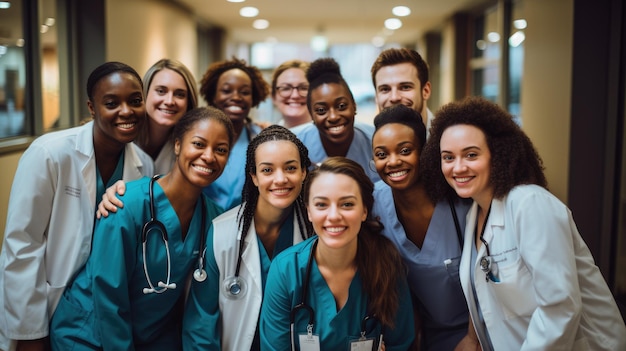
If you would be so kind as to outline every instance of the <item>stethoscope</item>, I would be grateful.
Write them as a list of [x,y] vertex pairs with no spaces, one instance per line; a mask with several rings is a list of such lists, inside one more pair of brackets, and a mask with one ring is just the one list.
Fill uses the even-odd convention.
[[244,241],[243,233],[240,233],[238,240],[238,255],[235,272],[234,276],[226,277],[223,283],[223,287],[226,293],[226,297],[233,300],[240,299],[244,296],[247,290],[247,286],[245,280],[241,279],[240,274],[240,270],[245,240]]
[[[142,289],[144,294],[156,293],[160,294],[170,289],[176,289],[177,285],[171,281],[171,262],[167,231],[162,222],[158,221],[155,214],[153,188],[155,181],[161,177],[161,175],[154,175],[151,179],[149,185],[150,215],[150,220],[145,223],[142,229],[142,246],[143,266],[144,272],[148,287]],[[166,253],[167,271],[166,282],[158,281],[156,288],[151,279],[148,271],[146,255],[147,240],[148,234],[152,231],[159,231],[164,244]],[[203,257],[206,250],[206,245],[204,236],[206,220],[206,211],[204,201],[200,199],[202,208],[201,234],[199,237],[200,244],[198,267],[193,274],[195,280],[201,282],[205,280],[207,275],[204,269]]]
[[[303,310],[308,314],[307,332],[310,336],[312,334],[315,314],[313,308],[306,303],[308,292],[308,287],[310,279],[311,270],[313,259],[318,242],[316,238],[312,245],[310,255],[307,262],[301,295],[301,302],[296,305],[291,309],[289,318],[290,322],[290,328],[291,350],[296,351],[295,334],[295,322],[298,311]],[[374,330],[375,325],[369,329],[367,327],[368,321],[373,320],[377,320],[375,315],[366,315],[361,322],[361,337],[364,338],[366,334],[370,333]],[[383,333],[384,329],[381,329],[381,333],[378,340],[378,345],[381,345],[383,341]]]

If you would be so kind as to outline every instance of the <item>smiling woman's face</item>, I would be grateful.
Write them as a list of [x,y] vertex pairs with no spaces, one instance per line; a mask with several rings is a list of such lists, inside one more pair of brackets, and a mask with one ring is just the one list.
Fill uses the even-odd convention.
[[253,91],[252,82],[249,76],[243,71],[239,69],[231,69],[221,74],[218,80],[217,85],[216,93],[213,101],[213,105],[223,111],[231,120],[235,124],[243,124],[245,120],[248,116],[253,102]]
[[312,90],[310,93],[311,114],[314,122],[318,129],[322,138],[333,144],[351,143],[354,132],[354,125],[356,110],[355,104],[345,86],[335,83],[325,83]]

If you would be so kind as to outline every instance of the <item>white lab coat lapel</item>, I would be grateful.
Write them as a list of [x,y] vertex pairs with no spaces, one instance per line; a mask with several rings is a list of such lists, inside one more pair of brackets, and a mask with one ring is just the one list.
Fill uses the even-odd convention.
[[87,125],[90,127],[83,128],[77,136],[76,141],[76,151],[84,155],[83,163],[81,166],[81,173],[86,185],[86,190],[89,195],[89,202],[93,208],[91,212],[95,212],[95,206],[97,187],[96,166],[95,153],[93,141],[93,122],[89,122]]

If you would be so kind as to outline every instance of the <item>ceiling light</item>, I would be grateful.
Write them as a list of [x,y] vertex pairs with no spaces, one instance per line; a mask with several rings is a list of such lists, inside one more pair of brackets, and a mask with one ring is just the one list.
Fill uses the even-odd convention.
[[376,36],[372,38],[371,43],[376,47],[382,47],[385,43],[385,38],[381,36]]
[[409,7],[405,6],[397,6],[392,9],[392,12],[395,16],[402,17],[410,15],[411,11]]
[[243,2],[246,0],[227,0],[228,2],[237,3]]
[[50,17],[45,20],[44,24],[50,27],[54,26],[55,22],[55,19]]
[[511,36],[509,39],[509,45],[512,47],[517,47],[522,44],[525,39],[525,35],[524,32],[520,31],[518,31],[511,35]]
[[500,34],[496,32],[490,32],[487,34],[487,38],[490,42],[495,43],[499,41],[500,39]]
[[9,9],[11,5],[10,2],[6,1],[0,1],[0,9]]
[[267,29],[269,26],[269,21],[264,19],[257,19],[252,23],[253,28],[258,29]]
[[242,7],[239,13],[243,17],[255,17],[259,14],[259,10],[255,7]]
[[18,39],[17,38],[16,45],[18,47],[23,47],[25,44],[25,40],[22,38]]
[[310,45],[312,49],[313,50],[317,52],[324,52],[327,50],[328,44],[328,40],[325,36],[321,35],[314,35],[311,40]]
[[513,21],[513,24],[516,29],[525,29],[527,26],[527,21],[524,19],[518,19]]
[[40,33],[44,34],[48,32],[49,28],[48,26],[44,24],[45,25],[41,25],[40,29]]
[[402,23],[400,19],[394,18],[390,18],[386,20],[385,20],[384,24],[386,28],[393,30],[394,30],[398,29],[402,27]]

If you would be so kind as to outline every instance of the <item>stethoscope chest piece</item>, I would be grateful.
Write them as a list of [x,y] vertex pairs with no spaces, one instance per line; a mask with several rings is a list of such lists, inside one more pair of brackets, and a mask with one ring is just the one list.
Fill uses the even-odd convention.
[[243,298],[247,291],[247,286],[244,280],[239,277],[235,276],[231,276],[226,278],[223,283],[223,287],[225,291],[225,295],[227,298],[235,300]]
[[203,282],[206,280],[207,276],[206,270],[198,268],[194,271],[193,275],[194,279],[199,282]]

